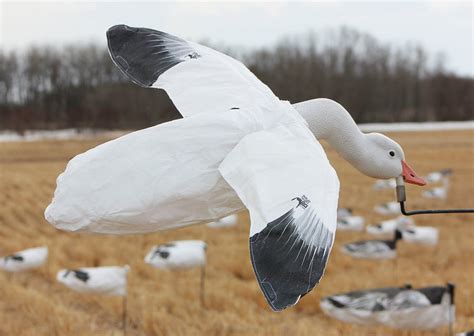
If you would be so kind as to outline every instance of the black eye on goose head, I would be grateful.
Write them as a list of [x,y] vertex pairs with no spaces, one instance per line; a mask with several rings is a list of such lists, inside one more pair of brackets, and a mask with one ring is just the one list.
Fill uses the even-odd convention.
[[391,157],[395,157],[395,153],[392,149],[390,152],[389,150],[389,154]]

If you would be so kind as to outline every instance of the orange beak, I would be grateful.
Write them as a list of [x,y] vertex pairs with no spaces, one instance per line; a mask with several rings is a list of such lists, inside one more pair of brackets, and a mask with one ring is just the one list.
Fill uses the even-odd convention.
[[419,177],[411,167],[403,160],[401,161],[402,165],[402,175],[406,183],[409,183],[421,186],[425,186],[426,182],[423,178]]

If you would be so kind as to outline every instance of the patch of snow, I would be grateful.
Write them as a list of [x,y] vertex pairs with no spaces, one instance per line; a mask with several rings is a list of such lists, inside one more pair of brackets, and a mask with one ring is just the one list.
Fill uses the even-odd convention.
[[[131,131],[115,131],[95,129],[61,129],[59,130],[28,130],[21,134],[10,130],[0,131],[0,142],[36,141],[53,140],[76,140],[91,139],[99,137],[115,138]],[[380,123],[358,124],[359,128],[364,132],[375,132],[373,131],[386,132],[395,131],[399,132],[422,131],[460,130],[467,130],[474,129],[474,120],[469,121],[428,122],[387,123]]]
[[0,131],[0,142],[20,142],[24,141],[28,142],[50,140],[78,140],[91,139],[99,137],[103,137],[112,138],[120,136],[129,132],[125,131],[114,131],[91,129],[62,129],[60,130],[27,130],[21,134],[10,130],[4,131]]
[[383,132],[392,131],[408,132],[413,131],[432,131],[455,130],[467,130],[474,129],[474,119],[469,121],[458,121],[436,122],[417,122],[395,123],[378,123],[362,124],[358,124],[358,126],[362,132],[370,132],[379,131]]

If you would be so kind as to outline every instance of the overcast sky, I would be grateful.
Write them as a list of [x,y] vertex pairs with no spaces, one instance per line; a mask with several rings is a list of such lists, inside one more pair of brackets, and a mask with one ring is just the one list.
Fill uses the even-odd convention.
[[73,1],[53,2],[36,1],[32,2],[8,1],[0,0],[0,46],[8,50],[43,43],[58,45],[70,43],[94,41],[105,46],[105,32],[108,27],[119,23],[158,29],[192,40],[206,40],[231,46],[254,47],[271,45],[282,37],[303,34],[311,30],[317,32],[345,25],[373,35],[382,41],[402,45],[408,42],[418,42],[433,56],[441,51],[446,57],[447,67],[459,74],[474,76],[473,63],[473,6],[471,1],[458,2],[450,1],[438,2],[428,1],[364,2],[356,1],[292,2],[196,2],[110,2]]

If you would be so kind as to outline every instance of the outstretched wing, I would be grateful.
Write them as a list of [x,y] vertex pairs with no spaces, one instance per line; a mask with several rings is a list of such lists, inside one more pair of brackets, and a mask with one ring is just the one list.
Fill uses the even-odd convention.
[[335,236],[339,181],[321,146],[305,126],[296,123],[250,134],[242,139],[222,163],[219,168],[222,175],[235,191],[249,210],[251,219],[250,240],[250,250],[253,268],[261,288],[272,309],[278,311],[295,304],[319,282],[323,274]]
[[124,25],[118,25],[110,28],[107,32],[108,46],[111,57],[117,66],[138,85],[145,87],[162,88],[166,91],[180,112],[185,117],[200,113],[219,112],[260,104],[265,105],[278,99],[267,86],[259,80],[240,62],[215,50],[193,43],[163,32],[145,28],[135,28]]

